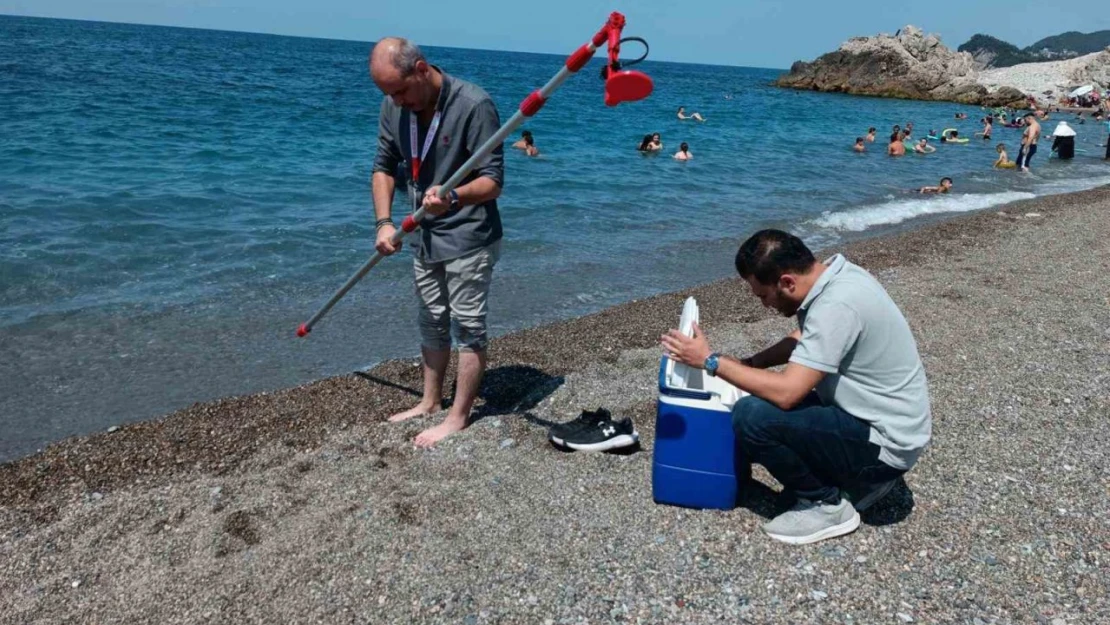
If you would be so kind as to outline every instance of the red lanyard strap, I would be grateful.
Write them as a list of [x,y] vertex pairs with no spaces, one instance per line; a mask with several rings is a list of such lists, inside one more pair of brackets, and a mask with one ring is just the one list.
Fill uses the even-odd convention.
[[419,184],[419,174],[422,162],[425,160],[432,145],[440,123],[442,111],[437,110],[429,127],[422,150],[418,153],[418,132],[416,116],[415,112],[410,112],[409,116],[410,120],[410,144],[412,171],[412,178],[414,186]]

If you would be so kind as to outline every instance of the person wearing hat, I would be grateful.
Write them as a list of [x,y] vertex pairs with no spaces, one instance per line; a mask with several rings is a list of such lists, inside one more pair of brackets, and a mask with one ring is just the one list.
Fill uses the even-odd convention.
[[1052,150],[1059,159],[1066,160],[1074,158],[1075,150],[1075,139],[1076,133],[1074,129],[1070,127],[1066,121],[1060,121],[1053,133],[1053,139]]

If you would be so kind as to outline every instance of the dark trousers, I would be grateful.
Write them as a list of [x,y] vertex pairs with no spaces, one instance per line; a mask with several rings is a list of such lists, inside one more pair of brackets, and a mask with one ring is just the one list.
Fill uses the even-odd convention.
[[905,472],[879,461],[880,446],[868,441],[871,430],[867,423],[834,406],[823,406],[813,393],[789,412],[755,396],[745,397],[735,405],[732,413],[733,425],[738,443],[750,462],[761,464],[788,490],[805,499],[839,502],[840,489],[867,484],[875,484],[895,479]]
[[1035,154],[1037,150],[1037,145],[1034,144],[1027,147],[1023,145],[1019,150],[1017,161],[1018,168],[1027,168],[1031,159]]

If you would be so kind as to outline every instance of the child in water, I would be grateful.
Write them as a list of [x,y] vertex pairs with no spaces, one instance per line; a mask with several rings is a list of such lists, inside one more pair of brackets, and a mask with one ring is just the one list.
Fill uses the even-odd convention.
[[925,194],[930,193],[948,193],[952,187],[953,183],[951,178],[945,177],[941,179],[939,186],[928,186],[919,188],[919,193]]
[[1016,164],[1009,160],[1007,152],[1004,144],[997,144],[996,150],[999,155],[993,166],[996,168],[1014,168]]

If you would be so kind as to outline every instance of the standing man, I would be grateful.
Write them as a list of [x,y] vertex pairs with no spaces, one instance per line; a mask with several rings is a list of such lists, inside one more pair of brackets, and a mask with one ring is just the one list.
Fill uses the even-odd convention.
[[[673,329],[660,340],[673,359],[706,372],[750,393],[733,407],[733,423],[737,441],[750,460],[761,464],[798,499],[795,506],[762,527],[771,538],[791,544],[805,544],[854,532],[860,522],[859,512],[889,493],[896,479],[913,466],[931,438],[931,413],[925,373],[908,322],[875,277],[838,254],[821,264],[799,238],[779,230],[762,230],[743,242],[735,258],[736,269],[762,303],[786,316],[797,316],[799,328],[774,346],[740,361],[712,352],[705,334],[695,323],[693,338]],[[781,372],[766,369],[786,364]]]
[[377,155],[373,165],[372,184],[377,233],[376,250],[387,256],[400,249],[390,241],[396,229],[391,214],[398,167],[404,162],[412,211],[421,206],[426,210],[414,259],[415,287],[418,298],[424,385],[422,400],[413,408],[389,417],[393,423],[442,410],[443,384],[454,338],[460,350],[455,400],[443,422],[420,433],[413,442],[420,447],[431,447],[440,440],[465,428],[486,367],[488,295],[493,269],[499,257],[502,228],[496,201],[503,186],[503,146],[499,146],[444,199],[436,195],[441,185],[500,128],[499,115],[491,98],[480,87],[451,76],[428,63],[418,46],[403,38],[384,38],[375,45],[369,57],[370,76],[384,94],[380,115]]
[[1037,145],[1041,132],[1041,127],[1035,114],[1031,113],[1027,113],[1024,117],[1026,123],[1026,127],[1022,136],[1022,143],[1018,153],[1017,164],[1021,171],[1028,172],[1029,168],[1028,166],[1031,159],[1035,154],[1037,150]]

